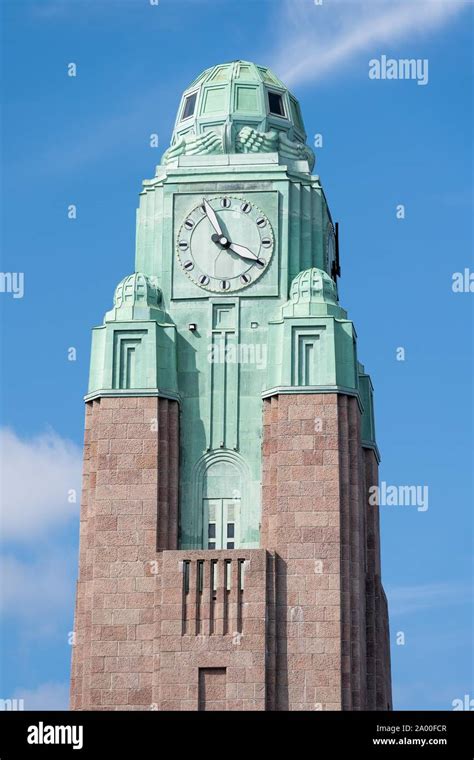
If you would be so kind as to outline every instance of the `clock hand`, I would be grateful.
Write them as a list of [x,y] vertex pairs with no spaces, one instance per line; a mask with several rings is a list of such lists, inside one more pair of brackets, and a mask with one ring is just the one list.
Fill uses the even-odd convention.
[[252,252],[247,248],[241,245],[234,243],[230,243],[228,248],[238,255],[244,258],[255,261],[258,263],[262,263],[260,259]]
[[223,233],[216,215],[214,211],[206,199],[203,199],[203,205],[206,215],[215,231],[220,237],[224,237]]

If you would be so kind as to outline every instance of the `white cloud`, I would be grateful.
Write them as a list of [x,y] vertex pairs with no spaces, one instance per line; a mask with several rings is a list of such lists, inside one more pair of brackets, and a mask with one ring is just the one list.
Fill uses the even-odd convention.
[[270,65],[288,86],[300,85],[320,79],[348,64],[356,55],[365,53],[372,57],[388,51],[380,50],[378,46],[404,42],[414,37],[424,36],[444,25],[471,4],[471,0],[400,0],[370,2],[359,0],[333,0],[317,5],[309,0],[284,0],[279,21],[280,31],[280,42]]
[[[15,540],[20,541],[29,541],[34,540],[77,516],[80,500],[81,468],[81,452],[78,446],[53,432],[46,433],[31,439],[21,439],[11,430],[3,428],[0,432],[0,467],[1,537],[3,541]],[[70,503],[68,500],[71,489],[76,491],[76,503]]]
[[404,615],[435,608],[439,608],[468,603],[472,593],[468,587],[449,583],[437,583],[423,585],[400,587],[396,587],[392,589],[387,589],[390,615]]
[[28,711],[33,710],[46,711],[57,710],[68,710],[69,700],[69,683],[56,683],[52,682],[43,684],[34,689],[27,689],[17,688],[14,694],[14,698],[24,700],[24,709]]
[[74,552],[60,550],[45,546],[40,556],[30,563],[11,555],[0,556],[0,611],[4,620],[15,620],[21,623],[23,629],[28,637],[35,638],[60,634],[64,636],[64,642],[67,646],[67,615],[70,615],[69,626],[73,626],[74,583],[77,558]]

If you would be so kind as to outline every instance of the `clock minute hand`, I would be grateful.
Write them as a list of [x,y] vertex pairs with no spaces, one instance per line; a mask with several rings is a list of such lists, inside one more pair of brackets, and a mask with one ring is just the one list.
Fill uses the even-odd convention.
[[219,236],[223,236],[223,233],[217,217],[214,211],[206,199],[203,199],[203,205],[206,215],[215,231]]
[[257,255],[256,255],[247,248],[241,245],[234,243],[230,243],[229,248],[231,250],[240,256],[247,259],[259,262],[260,260]]

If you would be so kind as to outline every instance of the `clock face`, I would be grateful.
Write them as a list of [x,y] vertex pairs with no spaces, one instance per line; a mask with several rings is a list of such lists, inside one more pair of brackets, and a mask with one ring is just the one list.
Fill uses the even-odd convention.
[[196,285],[208,291],[226,293],[237,291],[256,282],[268,268],[274,249],[274,241],[273,230],[267,217],[251,201],[226,195],[215,197],[206,197],[186,216],[177,235],[176,246],[179,263],[186,274]]

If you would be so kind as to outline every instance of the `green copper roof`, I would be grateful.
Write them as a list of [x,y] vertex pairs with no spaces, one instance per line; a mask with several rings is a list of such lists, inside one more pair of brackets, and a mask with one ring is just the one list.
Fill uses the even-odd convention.
[[296,303],[316,301],[328,301],[332,303],[337,303],[337,296],[336,285],[333,279],[324,271],[315,267],[299,272],[292,282],[290,290],[290,299]]
[[287,156],[307,160],[314,165],[314,154],[305,144],[306,136],[299,103],[277,76],[268,68],[246,61],[236,61],[212,67],[203,71],[184,92],[179,106],[170,148],[163,157],[164,164],[182,154],[191,155],[226,153],[282,152]]
[[176,353],[176,328],[164,310],[161,290],[158,286],[156,277],[148,276],[141,272],[135,272],[121,280],[115,290],[113,308],[105,314],[104,324],[93,329],[92,349],[88,393],[88,399],[103,395],[125,395],[131,391],[136,395],[158,394],[166,397],[177,398]]
[[117,286],[114,295],[114,304],[112,310],[106,313],[105,322],[135,319],[149,319],[158,318],[162,315],[160,310],[161,306],[162,294],[155,277],[149,277],[140,272],[136,272],[124,278]]
[[290,287],[289,300],[282,307],[282,313],[283,317],[331,315],[345,319],[347,315],[338,302],[337,285],[326,271],[315,267],[312,267],[299,273],[293,280]]

